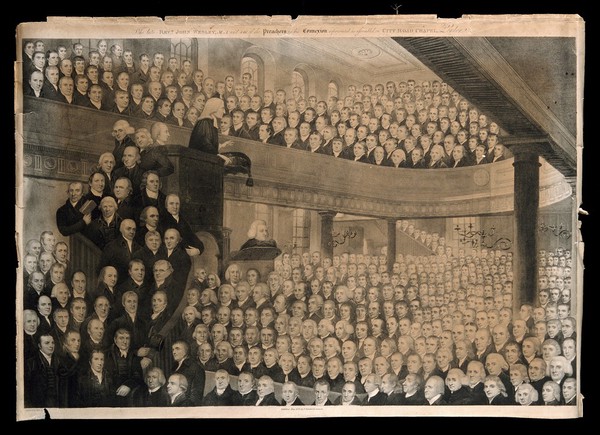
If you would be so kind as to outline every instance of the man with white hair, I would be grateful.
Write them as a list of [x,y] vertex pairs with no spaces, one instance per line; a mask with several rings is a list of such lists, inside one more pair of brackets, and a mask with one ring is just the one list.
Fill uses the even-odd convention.
[[444,386],[444,381],[441,377],[437,376],[432,376],[425,382],[424,393],[425,399],[427,400],[429,405],[445,405],[444,394],[445,389]]
[[131,182],[132,186],[132,195],[135,196],[139,195],[143,177],[144,171],[140,166],[140,150],[136,145],[132,144],[133,145],[127,145],[124,149],[121,157],[123,165],[114,170],[114,178],[117,179],[124,177],[128,178]]
[[174,194],[166,195],[165,206],[167,213],[165,213],[164,218],[161,214],[161,221],[165,230],[168,229],[173,228],[177,229],[182,239],[183,245],[188,255],[193,256],[200,255],[204,250],[204,246],[201,240],[196,235],[187,221],[181,214],[180,210],[181,206],[181,201],[178,195]]
[[102,249],[109,243],[117,238],[119,234],[120,227],[122,220],[120,216],[116,213],[117,207],[116,200],[111,196],[106,196],[100,202],[99,207],[101,212],[101,216],[90,223],[84,230],[84,235],[101,249]]
[[266,375],[259,378],[257,384],[257,389],[258,399],[254,406],[280,406],[280,404],[275,397],[274,390],[274,384],[273,379]]
[[188,388],[188,382],[185,376],[179,373],[175,373],[169,377],[167,385],[167,392],[169,396],[169,406],[177,407],[192,406],[189,400],[186,396],[186,392]]
[[298,390],[297,385],[293,382],[288,381],[283,384],[282,388],[282,392],[283,406],[302,406],[304,405],[298,396]]
[[151,135],[154,145],[165,145],[169,141],[170,135],[169,129],[167,124],[163,122],[155,122],[151,127]]
[[[158,173],[160,177],[165,177],[172,174],[174,171],[174,166],[162,148],[157,148],[150,131],[145,128],[141,128],[135,131],[135,142],[140,150],[140,166],[144,172],[150,170],[154,170]],[[162,135],[157,134],[157,138]]]
[[129,122],[126,120],[117,120],[113,125],[112,135],[115,140],[115,146],[112,153],[115,158],[116,165],[115,168],[119,168],[123,166],[122,160],[124,151],[127,146],[135,146],[135,144],[129,135],[134,133],[134,128],[130,126]]
[[372,373],[367,376],[364,385],[367,396],[364,401],[362,405],[369,406],[381,406],[386,405],[387,401],[387,394],[381,391],[380,388],[382,381],[381,376]]
[[[181,289],[185,286],[186,281],[190,271],[192,263],[189,255],[184,248],[181,236],[178,230],[174,228],[170,228],[165,231],[163,240],[166,251],[166,258],[173,267],[175,280],[179,281],[182,284]],[[176,300],[180,299],[182,295],[176,295]]]
[[215,372],[215,388],[205,396],[202,402],[202,406],[229,406],[236,405],[237,397],[236,399],[236,394],[230,385],[230,378],[229,374],[226,370],[220,369]]

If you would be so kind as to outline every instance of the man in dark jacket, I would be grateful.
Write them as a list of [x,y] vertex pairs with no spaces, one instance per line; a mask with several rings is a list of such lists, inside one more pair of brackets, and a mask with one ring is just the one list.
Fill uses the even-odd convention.
[[43,334],[38,337],[38,351],[35,356],[26,361],[25,370],[25,406],[30,407],[58,407],[59,385],[58,369],[59,365],[58,358],[54,355],[55,345],[54,338],[49,334]]
[[135,222],[130,219],[124,219],[120,224],[120,236],[106,245],[103,250],[99,265],[100,269],[105,266],[111,265],[117,270],[118,284],[125,282],[128,276],[129,263],[132,259],[133,253],[142,248],[134,239],[136,228]]
[[204,395],[205,381],[205,373],[203,368],[193,359],[189,355],[189,346],[187,342],[181,340],[175,342],[172,346],[172,352],[175,362],[174,366],[175,368],[173,373],[184,375],[187,381],[188,386],[186,394],[192,406],[200,406]]
[[229,383],[230,379],[229,374],[226,370],[220,369],[215,372],[215,388],[204,397],[202,404],[204,406],[231,406],[236,405],[236,394],[230,386]]
[[381,376],[372,373],[367,376],[364,385],[366,393],[367,391],[367,396],[362,405],[371,406],[382,406],[387,404],[387,394],[386,394],[380,390],[381,382]]
[[106,357],[106,369],[110,376],[116,389],[114,400],[114,405],[120,407],[133,406],[133,390],[143,385],[143,376],[141,364],[141,358],[137,356],[131,346],[131,334],[128,330],[121,328],[116,331],[114,335],[114,343],[108,351]]
[[84,215],[80,210],[84,202],[82,199],[83,195],[83,184],[77,181],[69,183],[68,190],[67,189],[68,198],[64,205],[59,208],[56,213],[56,221],[58,229],[63,236],[68,236],[82,231],[91,221],[91,211]]
[[253,375],[248,371],[243,371],[238,376],[238,389],[236,393],[236,405],[241,406],[254,406],[258,400],[258,394],[254,388],[255,384],[255,380]]
[[275,397],[274,392],[274,382],[270,377],[265,375],[258,379],[257,388],[258,399],[254,406],[280,406],[280,404]]
[[302,406],[304,405],[298,396],[298,390],[297,385],[293,382],[285,382],[282,387],[282,397],[283,401],[282,406]]

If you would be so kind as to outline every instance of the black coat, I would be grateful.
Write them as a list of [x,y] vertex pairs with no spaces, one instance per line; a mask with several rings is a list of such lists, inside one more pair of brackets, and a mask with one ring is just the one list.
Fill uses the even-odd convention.
[[198,360],[199,365],[206,371],[210,371],[213,372],[217,370],[218,368],[218,363],[215,357],[211,357],[206,363],[203,363]]
[[170,400],[166,388],[166,383],[156,391],[151,393],[147,387],[139,389],[136,393],[134,397],[134,402],[136,406],[145,407],[164,407],[169,406]]
[[275,145],[284,146],[286,146],[283,134],[283,130],[279,132],[274,134],[267,140],[267,143]]
[[26,361],[36,356],[39,351],[38,341],[39,337],[39,333],[36,333],[32,335],[24,333],[24,360]]
[[148,301],[150,304],[151,298],[158,290],[164,291],[167,295],[169,308],[168,306],[167,311],[173,311],[177,308],[179,304],[184,291],[182,283],[179,281],[174,279],[173,275],[170,275],[161,285],[157,287],[155,282],[152,286],[149,293],[150,297]]
[[138,164],[131,168],[126,168],[124,165],[114,170],[113,176],[115,181],[122,177],[126,177],[131,181],[132,185],[132,195],[135,196],[139,195],[142,189],[140,188],[144,171]]
[[271,394],[266,395],[258,406],[281,406],[281,405],[277,400],[275,397],[274,393],[269,393]]
[[105,180],[105,186],[103,192],[104,196],[109,196],[113,195],[113,191],[115,180],[116,180],[114,176],[114,170],[110,175],[104,171],[100,168],[96,170],[103,175]]
[[303,378],[296,372],[292,371],[294,372],[290,373],[289,380],[293,382],[298,386],[310,388],[314,388],[313,387],[316,381],[315,378],[312,373],[310,373]]
[[430,164],[426,167],[429,169],[447,168],[448,167],[444,161],[442,160],[444,159],[440,159],[432,165]]
[[174,402],[171,402],[171,399],[169,398],[168,406],[171,407],[183,407],[194,406],[194,405],[191,401],[185,394],[181,394],[176,398]]
[[106,333],[107,337],[114,337],[114,333],[119,329],[127,329],[130,333],[130,348],[132,352],[137,352],[138,349],[144,345],[148,332],[148,326],[146,320],[142,318],[139,314],[136,317],[134,322],[127,312],[123,314],[110,323]]
[[90,104],[89,101],[90,101],[86,94],[82,94],[76,89],[75,88],[73,95],[73,104],[84,107],[86,107]]
[[[544,376],[542,379],[535,381],[530,381],[530,384],[535,388],[538,393],[538,404],[543,404],[542,390],[544,384],[552,379],[548,376]],[[510,401],[510,397],[508,400]]]
[[44,98],[49,99],[55,101],[61,101],[62,96],[57,86],[56,89],[49,81],[45,80],[42,87],[41,94]]
[[335,379],[331,379],[328,375],[326,375],[326,379],[327,379],[330,385],[330,391],[340,393],[342,392],[342,388],[345,383],[344,376],[340,373]]
[[104,338],[101,343],[96,343],[92,341],[87,331],[87,325],[89,322],[85,322],[82,324],[82,328],[80,332],[81,336],[81,341],[80,352],[81,358],[86,362],[84,363],[88,366],[85,368],[89,368],[89,358],[94,351],[99,351],[106,352],[106,345],[105,341],[107,338],[105,333]]
[[[111,322],[114,318],[114,311],[111,309],[115,306],[117,298],[116,289],[111,290],[104,282],[100,282],[97,288],[92,292],[90,292],[91,299],[94,301],[100,296],[103,296],[107,298],[110,304],[111,310],[109,316]],[[93,302],[90,308],[93,309]]]
[[363,402],[364,407],[365,406],[382,406],[387,404],[387,396],[384,392],[379,391],[376,395],[370,398],[366,398]]
[[122,219],[118,214],[115,214],[114,218],[109,225],[102,217],[92,221],[85,229],[83,234],[102,250],[106,245],[121,236],[119,230]]
[[170,175],[174,173],[174,168],[173,164],[169,159],[163,147],[150,147],[143,150],[140,154],[141,160],[139,164],[143,171],[153,170],[157,172],[161,178]]
[[189,144],[189,148],[198,150],[207,153],[217,155],[219,144],[218,129],[214,126],[214,122],[212,118],[199,119],[191,133]]
[[[181,289],[185,286],[191,267],[192,262],[189,256],[185,250],[180,242],[171,253],[170,257],[167,250],[167,255],[166,260],[170,263],[173,268],[173,275],[174,279],[182,284]],[[180,300],[182,295],[184,294],[176,295],[176,300]]]
[[102,382],[100,384],[97,379],[89,367],[86,371],[79,376],[78,387],[78,397],[77,401],[78,407],[103,407],[112,406],[114,399],[114,386],[111,378],[107,371],[104,369]]
[[188,381],[187,395],[193,406],[201,406],[204,394],[205,382],[206,378],[205,371],[196,361],[188,357],[182,362],[180,367],[176,368],[173,373],[179,373],[184,375]]
[[[331,399],[327,399],[325,403],[324,402],[324,406],[331,406],[334,404],[329,400]],[[317,406],[316,402],[314,402],[310,405],[313,406]],[[364,406],[364,403],[363,404]]]
[[131,251],[125,238],[120,235],[119,237],[105,245],[98,267],[99,270],[106,266],[114,266],[118,274],[118,279],[117,283],[120,284],[126,281],[128,277],[128,271],[129,263],[133,257],[133,253],[139,250],[142,247],[134,241],[131,242]]
[[155,255],[146,245],[142,247],[133,253],[132,259],[140,259],[144,264],[146,272],[145,275],[145,281],[149,283],[153,281],[153,276],[152,272],[154,263],[159,260],[166,260],[166,250],[162,244]]
[[76,360],[73,355],[65,352],[60,357],[58,370],[59,380],[59,403],[61,407],[73,407],[77,406],[77,394],[79,377],[89,366],[87,362],[81,356]]
[[[115,146],[112,152],[115,159],[115,169],[123,166],[122,158],[124,151],[127,146],[136,146],[135,142],[127,134],[121,143],[115,139]],[[113,179],[119,178],[113,175]]]
[[141,189],[139,193],[135,196],[133,200],[133,205],[138,209],[140,214],[145,207],[152,206],[158,209],[161,220],[168,214],[165,207],[166,195],[159,190],[157,198],[152,198],[148,196],[146,189]]
[[443,395],[442,395],[432,403],[430,403],[430,405],[435,406],[441,405],[445,405],[447,404],[445,400]]
[[235,374],[238,370],[233,361],[232,358],[228,358],[222,362],[218,362],[217,369],[218,370],[223,370],[227,371],[230,375],[235,375]]
[[[139,285],[129,276],[125,281],[116,286],[116,298],[115,305],[111,309],[114,318],[120,316],[124,313],[124,309],[122,305],[122,295],[128,291],[132,291],[138,295],[138,306],[141,306],[140,302],[145,300],[149,297],[150,285],[145,280]],[[151,269],[146,271],[151,274]]]
[[243,395],[238,391],[234,392],[236,393],[236,405],[239,406],[255,406],[256,402],[257,402],[258,398],[257,392],[255,390],[251,390],[250,392],[245,395]]
[[445,398],[449,406],[450,405],[469,405],[473,403],[472,399],[471,394],[467,387],[461,387],[460,389],[454,392],[448,392]]
[[472,400],[471,404],[476,405],[484,405],[488,403],[487,395],[485,395],[483,382],[480,382],[473,388],[469,386],[465,387],[469,390]]
[[387,395],[386,402],[387,405],[403,405],[405,402],[405,398],[403,393],[395,392],[390,393],[392,394]]
[[133,198],[130,196],[117,203],[119,204],[116,213],[123,219],[131,219],[137,222],[138,216],[138,211],[133,202]]
[[64,236],[69,236],[73,234],[78,233],[84,230],[87,224],[83,220],[83,215],[78,210],[84,203],[83,198],[73,206],[69,200],[57,210],[56,215],[56,222],[60,233]]
[[179,221],[176,221],[174,217],[171,214],[167,213],[163,216],[161,215],[162,226],[165,232],[168,228],[169,229],[173,228],[178,230],[182,238],[182,242],[184,247],[190,246],[199,249],[201,254],[204,250],[204,246],[202,242],[196,235],[187,221],[180,213],[179,217]]
[[205,396],[202,402],[202,406],[235,406],[239,400],[236,396],[236,392],[228,385],[223,394],[219,395],[217,393],[216,387]]
[[[350,404],[351,405],[362,405],[362,402],[356,395]],[[342,405],[342,396],[339,396],[338,398],[334,400],[333,405]]]
[[274,364],[272,367],[268,368],[265,365],[265,372],[264,374],[272,378],[274,382],[278,383],[282,383],[284,382],[285,374],[284,376],[283,371],[281,368],[278,364]]
[[409,397],[404,397],[403,405],[427,405],[428,403],[424,396],[423,390],[419,390],[413,395]]
[[25,394],[24,400],[27,407],[35,407],[39,408],[48,407],[57,407],[59,404],[59,375],[58,377],[59,363],[58,358],[55,354],[51,359],[50,365],[39,350],[35,356],[26,361],[24,381],[25,386],[24,390]]
[[[290,405],[293,406],[304,406],[304,403],[299,399],[301,398],[297,397],[296,398],[292,404]],[[285,401],[282,401],[282,406],[286,406],[286,405]]]
[[24,309],[29,309],[37,311],[38,300],[42,296],[46,296],[50,297],[50,293],[45,287],[38,295],[37,291],[32,288],[28,287],[24,294]]
[[[125,359],[120,356],[120,350],[113,344],[106,355],[105,362],[106,369],[113,382],[116,390],[122,385],[124,385],[132,389],[142,386],[144,384],[141,363],[141,358],[137,356],[134,350],[130,348]],[[126,369],[119,374],[119,361],[124,360]]]
[[491,402],[487,401],[487,404],[492,405],[514,405],[514,403],[511,403],[508,397],[501,395],[503,394],[498,394],[497,396],[493,398]]

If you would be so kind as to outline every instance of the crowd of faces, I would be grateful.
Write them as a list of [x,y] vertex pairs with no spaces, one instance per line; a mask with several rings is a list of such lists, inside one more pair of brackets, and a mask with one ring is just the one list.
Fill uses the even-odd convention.
[[[377,165],[408,168],[434,168],[461,167],[494,162],[513,156],[502,144],[502,132],[500,126],[441,80],[424,81],[411,78],[372,84],[348,85],[344,94],[318,98],[314,95],[306,95],[301,87],[292,87],[289,93],[282,89],[260,91],[252,74],[247,72],[237,79],[232,75],[211,78],[186,59],[181,60],[159,52],[137,53],[119,44],[109,45],[106,40],[99,41],[96,47],[85,49],[81,43],[48,47],[44,41],[25,41],[23,56],[26,62],[24,86],[34,89],[42,97],[65,100],[61,95],[66,95],[69,102],[134,117],[156,120],[186,128],[193,128],[201,115],[208,99],[214,97],[223,98],[227,114],[218,122],[221,134],[309,151],[316,153]],[[51,82],[60,95],[42,92]]]

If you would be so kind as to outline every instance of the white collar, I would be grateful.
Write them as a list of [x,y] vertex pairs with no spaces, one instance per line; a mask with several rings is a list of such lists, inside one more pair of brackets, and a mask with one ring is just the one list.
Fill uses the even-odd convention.
[[430,405],[434,403],[441,397],[441,394],[437,394],[437,395],[430,399],[428,399],[428,401]]
[[40,351],[40,352],[46,360],[47,361],[50,366],[52,362],[52,356],[49,356],[44,353]]
[[179,396],[183,395],[183,392],[181,392],[175,395],[176,396],[171,397],[171,404],[175,402],[175,401]]
[[378,394],[380,390],[378,389],[380,388],[376,388],[376,389],[372,391],[369,393],[368,394],[368,398],[371,398]]

